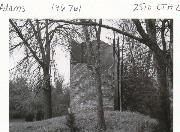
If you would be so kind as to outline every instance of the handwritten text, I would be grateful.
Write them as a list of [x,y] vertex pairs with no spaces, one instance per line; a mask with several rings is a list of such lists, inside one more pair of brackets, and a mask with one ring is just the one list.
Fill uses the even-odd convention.
[[25,12],[25,7],[23,6],[17,5],[13,5],[1,3],[0,6],[0,11],[7,12]]
[[53,4],[52,6],[52,10],[59,12],[80,12],[81,10],[81,5],[67,4]]
[[133,11],[148,11],[152,10],[163,11],[180,11],[180,5],[178,4],[168,4],[164,3],[162,4],[158,4],[154,6],[150,5],[152,4],[142,3],[136,3],[138,4],[134,4],[133,9]]

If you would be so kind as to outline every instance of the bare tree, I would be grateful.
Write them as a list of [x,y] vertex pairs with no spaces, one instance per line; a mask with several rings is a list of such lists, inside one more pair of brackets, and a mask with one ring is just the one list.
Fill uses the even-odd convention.
[[[167,49],[166,51],[167,43],[164,38],[165,32],[166,31],[162,28],[165,28],[163,23],[161,28],[162,30],[161,37],[163,48],[163,49],[160,48],[158,44],[157,37],[156,39],[157,29],[156,20],[150,20],[150,19],[145,21],[146,25],[146,29],[147,33],[145,31],[142,26],[140,21],[138,20],[133,20],[133,21],[136,26],[137,30],[141,36],[144,42],[144,44],[148,46],[153,52],[156,59],[157,65],[157,71],[159,87],[160,94],[161,110],[159,117],[161,124],[162,128],[166,129],[163,131],[165,131],[169,132],[172,126],[171,127],[170,113],[170,109],[169,90],[170,88],[168,87],[167,80],[167,69],[172,72],[172,58],[169,51]],[[164,20],[161,22],[163,22],[167,23],[166,29],[170,30],[172,33],[172,23],[173,25],[172,20]],[[170,36],[170,40],[172,40],[172,36]],[[172,82],[168,82],[171,84],[172,84]],[[172,45],[172,43],[169,44]],[[170,76],[171,78],[173,77],[171,76]]]
[[[51,68],[54,67],[55,69],[54,53],[55,55],[55,47],[58,43],[54,36],[55,36],[62,30],[60,30],[63,26],[63,25],[52,22],[51,21],[50,23],[48,19],[42,20],[29,20],[31,19],[23,20],[14,20],[11,19],[9,20],[11,28],[10,31],[12,30],[11,34],[14,34],[16,38],[20,38],[19,43],[15,42],[16,43],[10,42],[10,52],[12,52],[19,47],[24,47],[26,55],[25,58],[18,63],[18,66],[22,66],[24,62],[23,70],[27,70],[28,72],[27,73],[29,77],[30,78],[34,79],[33,84],[34,85],[42,84],[42,87],[39,88],[42,89],[43,94],[44,114],[44,118],[50,118],[52,117],[51,96]],[[54,77],[58,74],[57,71],[54,71]],[[37,81],[37,75],[39,79],[38,80],[36,84],[35,82],[35,78]],[[35,65],[34,67],[32,66]]]
[[[101,41],[100,38],[101,32],[101,27],[99,26],[97,30],[95,26],[96,31],[97,45],[96,57],[95,66],[95,78],[96,82],[97,94],[97,105],[98,103],[97,108],[98,124],[99,128],[103,130],[105,130],[106,129],[104,116],[103,103],[103,98],[101,86],[102,86],[101,83],[101,69],[100,54],[100,45]],[[99,22],[99,24],[102,24],[102,19],[100,19]]]

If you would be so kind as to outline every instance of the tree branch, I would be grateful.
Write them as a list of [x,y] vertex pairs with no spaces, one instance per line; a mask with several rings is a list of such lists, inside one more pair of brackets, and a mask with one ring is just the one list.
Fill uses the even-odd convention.
[[149,39],[148,35],[146,34],[142,26],[140,21],[137,19],[132,19],[132,20],[136,26],[136,28],[139,33],[143,39]]
[[22,65],[29,56],[25,56],[21,61],[19,61],[17,65],[11,69],[9,70],[11,71],[16,68],[17,68]]
[[[26,39],[26,41],[27,41],[34,37],[35,35],[34,33],[33,35]],[[39,32],[45,28],[46,26],[41,27],[43,28],[38,28],[40,29],[36,31]],[[48,25],[52,23],[55,23],[53,22],[49,22]]]
[[162,51],[157,44],[156,39],[155,41],[153,37],[152,39],[149,35],[150,34],[146,34],[142,26],[140,21],[138,19],[134,19],[132,20],[136,26],[137,30],[142,37],[143,41],[144,39],[144,44],[147,46],[153,51],[159,55],[163,52]]
[[33,50],[23,36],[23,35],[19,30],[17,26],[15,25],[11,19],[9,19],[9,21],[13,27],[16,31],[16,32],[20,38],[21,38],[24,43],[28,48],[32,54],[33,56],[41,66],[43,66],[43,62],[41,62],[41,60],[37,57],[36,52],[33,51]]
[[162,21],[161,33],[161,37],[162,41],[163,51],[166,51],[166,43],[164,34],[165,30],[165,20]]
[[51,19],[48,21],[59,22],[67,23],[77,25],[93,26],[98,26],[108,29],[110,29],[118,33],[122,34],[138,41],[142,43],[146,43],[145,42],[142,38],[137,37],[126,32],[124,32],[118,29],[107,25],[101,24],[95,22],[89,21],[78,22],[65,20],[51,20]]
[[49,43],[51,43],[52,38],[53,40],[54,35],[58,29],[63,27],[63,25],[60,25],[58,26],[53,30],[49,32]]
[[21,42],[18,44],[10,47],[9,51],[11,51],[18,47],[19,46],[23,45],[23,42]]
[[28,19],[28,23],[29,22],[31,27],[32,27],[35,37],[39,45],[40,49],[40,51],[42,55],[43,61],[45,59],[45,55],[43,45],[41,38],[41,31],[39,27],[39,23],[37,19],[36,21],[37,27],[37,32],[35,28],[35,27],[30,19],[29,21]]

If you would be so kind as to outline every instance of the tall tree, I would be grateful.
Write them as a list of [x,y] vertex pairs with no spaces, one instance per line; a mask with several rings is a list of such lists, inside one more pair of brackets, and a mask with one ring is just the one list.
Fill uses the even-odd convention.
[[[117,45],[116,43],[115,45],[116,41],[115,34],[114,32],[113,46],[113,50],[114,54],[113,53],[114,62],[116,66],[114,68],[114,74],[115,72],[114,76],[115,80],[114,95],[114,110],[117,110],[122,111],[123,109],[123,100],[122,96],[123,98],[122,87],[123,89],[122,81],[123,77],[122,79],[123,69],[123,50],[124,40],[124,36],[123,34],[122,41],[122,45],[120,50],[120,39],[118,36],[117,41]],[[123,30],[124,32],[124,28],[123,26]],[[117,46],[117,47],[116,49],[116,44]],[[115,59],[116,58],[118,59]]]
[[[121,91],[120,78],[120,47],[119,36],[117,40],[117,44],[114,43],[116,43],[115,33],[114,35],[113,44],[114,49],[113,47],[114,51],[113,50],[114,54],[114,65],[115,63],[114,72],[114,80],[115,84],[114,91],[114,110],[118,110],[120,111],[122,110],[121,103],[121,95],[120,97],[121,92],[119,91]],[[117,48],[116,46],[117,45]]]
[[[42,39],[39,20],[36,20],[36,24],[35,26],[31,20],[27,20],[27,23],[29,23],[30,27],[33,31],[33,37],[34,35],[36,40],[38,47],[39,45],[39,51],[37,50],[35,46],[32,45],[32,42],[28,41],[23,34],[23,33],[13,20],[10,19],[9,21],[12,26],[20,39],[21,39],[23,44],[29,51],[32,55],[33,57],[38,63],[43,70],[43,81],[44,79],[43,88],[43,93],[44,108],[45,118],[49,118],[52,117],[51,99],[51,93],[50,76],[50,70],[49,72],[50,64],[50,44],[53,36],[49,36],[48,27],[48,20],[45,20],[45,40]],[[41,54],[41,56],[38,56],[38,54]],[[45,43],[42,42],[46,41],[45,42]]]
[[[124,106],[123,103],[123,88],[124,90],[123,83],[123,69],[124,61],[123,63],[124,59],[124,55],[123,57],[124,51],[123,52],[124,48],[124,44],[125,40],[124,34],[122,40],[121,54],[121,69],[120,82],[121,86],[120,93],[120,100],[121,106],[121,110],[122,112],[124,108],[122,107]],[[124,25],[123,27],[123,32],[124,30]]]
[[[166,41],[165,43],[165,36],[164,24],[162,23],[161,30],[162,30],[161,34],[161,38],[163,47],[163,49],[162,49],[159,47],[157,37],[156,38],[157,33],[156,20],[150,20],[152,19],[145,20],[146,25],[146,29],[147,33],[145,31],[140,21],[140,20],[135,19],[137,20],[133,20],[133,21],[136,26],[137,30],[141,36],[144,42],[144,44],[148,46],[154,53],[155,59],[156,57],[157,66],[157,70],[159,89],[160,95],[161,111],[159,117],[162,128],[165,131],[169,132],[172,126],[171,127],[170,112],[170,106],[169,93],[169,89],[170,89],[167,84],[167,69],[172,72],[172,58],[169,51],[167,49],[166,51],[167,43]],[[165,28],[167,28],[172,32],[172,24],[173,24],[171,20],[164,20],[162,22],[166,22],[170,26]],[[172,38],[171,37],[170,35],[170,41]],[[172,82],[168,82],[171,83],[172,85]],[[172,45],[172,44],[173,43],[169,44]]]
[[[26,20],[19,20],[11,19],[9,20],[10,24],[10,34],[11,36],[15,36],[15,39],[10,39],[10,52],[13,51],[19,47],[23,47],[25,50],[21,49],[21,56],[25,51],[26,56],[19,62],[17,66],[23,66],[22,70],[24,71],[27,70],[26,74],[28,74],[29,81],[37,78],[37,76],[40,76],[39,82],[36,83],[32,81],[34,85],[38,85],[38,83],[42,84],[41,90],[42,89],[43,94],[44,114],[45,112],[44,118],[50,118],[52,117],[51,96],[51,68],[55,67],[55,59],[54,61],[55,48],[58,43],[57,37],[59,37],[63,34],[58,34],[61,30],[63,26],[64,32],[65,30],[64,25],[51,22],[48,19],[44,20],[37,20],[39,19],[33,20],[28,19]],[[54,77],[58,75],[57,71],[55,72],[54,73]],[[54,67],[51,67],[51,65],[54,66]],[[16,50],[15,53],[17,52]]]
[[[99,128],[103,130],[105,130],[106,129],[104,116],[103,103],[103,98],[101,86],[102,86],[101,83],[101,69],[100,54],[100,45],[101,41],[100,37],[101,33],[101,27],[99,26],[97,30],[95,26],[96,31],[97,45],[96,57],[95,64],[95,78],[96,82],[97,94],[97,105],[98,103],[97,108],[98,124]],[[100,19],[99,22],[99,24],[102,24],[102,19]]]

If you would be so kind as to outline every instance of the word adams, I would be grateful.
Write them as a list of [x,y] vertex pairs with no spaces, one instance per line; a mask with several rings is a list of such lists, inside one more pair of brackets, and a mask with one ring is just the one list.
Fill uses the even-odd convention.
[[14,12],[25,12],[25,10],[24,6],[15,6],[8,4],[0,4],[0,11],[7,12],[7,11]]

